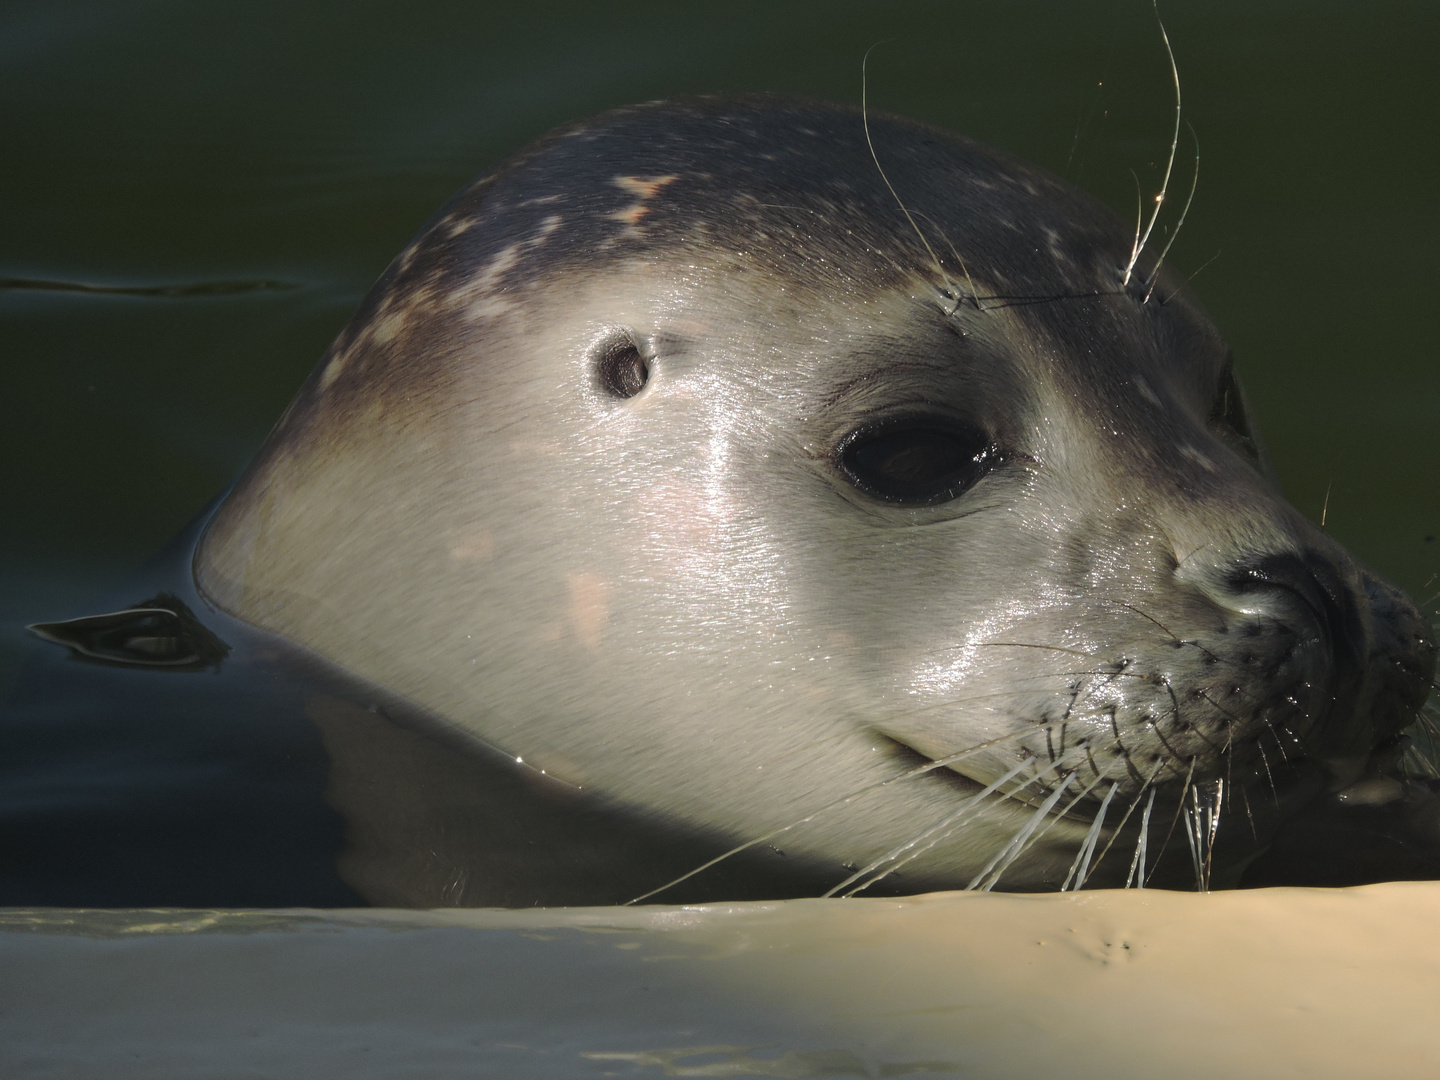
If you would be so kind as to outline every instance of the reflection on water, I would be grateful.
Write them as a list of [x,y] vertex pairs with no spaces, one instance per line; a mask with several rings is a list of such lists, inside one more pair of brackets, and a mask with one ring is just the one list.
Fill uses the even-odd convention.
[[264,280],[250,281],[214,281],[167,285],[125,285],[37,279],[36,278],[0,278],[0,290],[14,290],[85,293],[99,295],[169,298],[220,296],[261,291],[280,291],[297,287],[291,283]]

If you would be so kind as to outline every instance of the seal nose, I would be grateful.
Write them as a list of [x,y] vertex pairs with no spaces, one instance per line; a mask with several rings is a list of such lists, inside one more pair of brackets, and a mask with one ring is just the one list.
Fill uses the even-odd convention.
[[1371,666],[1372,638],[1368,606],[1362,607],[1359,593],[1332,561],[1313,551],[1299,554],[1274,554],[1240,565],[1231,572],[1226,583],[1233,595],[1288,626],[1300,639],[1313,641],[1323,662],[1326,677],[1324,713],[1316,717],[1307,739],[1309,755],[1321,760],[1362,757],[1376,744],[1399,733],[1396,717],[1383,718],[1363,715]]
[[1363,586],[1371,614],[1371,670],[1379,673],[1381,680],[1372,707],[1373,715],[1390,718],[1390,730],[1397,732],[1411,723],[1424,705],[1434,686],[1437,653],[1434,629],[1419,608],[1402,592],[1362,568]]

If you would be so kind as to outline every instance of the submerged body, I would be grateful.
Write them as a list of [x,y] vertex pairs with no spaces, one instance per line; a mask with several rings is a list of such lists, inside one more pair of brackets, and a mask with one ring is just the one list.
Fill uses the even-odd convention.
[[[417,718],[393,725],[376,710],[311,701],[333,762],[329,797],[350,823],[344,876],[368,900],[387,904],[613,902],[649,894],[742,844],[759,883],[741,887],[710,868],[686,880],[687,897],[802,892],[1232,882],[1290,811],[1387,767],[1429,689],[1435,650],[1419,612],[1286,503],[1275,488],[1222,338],[1186,290],[1109,210],[1057,178],[977,143],[894,117],[869,118],[847,108],[766,97],[638,105],[550,135],[459,194],[400,255],[363,304],[202,535],[192,563],[199,595],[225,613],[318,655]],[[525,867],[592,842],[572,814],[523,828],[568,799],[626,825],[628,841],[592,841],[600,864],[527,880]]]

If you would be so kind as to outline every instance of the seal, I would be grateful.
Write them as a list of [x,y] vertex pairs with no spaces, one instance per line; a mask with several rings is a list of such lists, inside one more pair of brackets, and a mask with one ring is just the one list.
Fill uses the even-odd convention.
[[[1365,780],[1396,755],[1432,681],[1435,647],[1416,608],[1283,501],[1224,341],[1183,282],[1108,208],[1046,172],[968,139],[903,119],[822,103],[759,96],[653,103],[620,110],[547,136],[456,195],[400,254],[359,308],[205,530],[192,564],[201,596],[244,623],[299,645],[433,721],[425,739],[515,763],[540,786],[582,794],[653,828],[771,855],[822,891],[1232,882],[1285,815],[1318,792]],[[351,885],[376,902],[436,902],[375,865],[410,858],[419,841],[398,824],[411,804],[348,781],[363,756],[372,778],[420,759],[361,734],[366,713],[317,707],[340,779],[331,796],[352,819]],[[495,903],[498,870],[461,844],[447,858],[462,888],[444,902]],[[639,860],[616,888],[664,900],[671,875]],[[463,799],[469,781],[455,773],[445,799]],[[492,799],[475,830],[506,817]]]

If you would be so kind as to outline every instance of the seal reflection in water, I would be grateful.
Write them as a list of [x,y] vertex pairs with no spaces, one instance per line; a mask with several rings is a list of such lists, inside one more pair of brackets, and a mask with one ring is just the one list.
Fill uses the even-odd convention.
[[[881,889],[1231,883],[1295,807],[1389,767],[1430,687],[1435,651],[1417,609],[1288,505],[1277,491],[1223,339],[1185,287],[1105,206],[1045,172],[964,138],[895,117],[863,116],[851,108],[767,98],[715,99],[626,108],[548,136],[457,195],[404,250],[366,299],[207,528],[193,561],[200,594],[226,613],[314,652],[399,704],[371,710],[317,697],[310,704],[333,758],[330,797],[350,822],[344,874],[365,898],[386,904],[615,902],[646,894],[736,846],[749,846],[654,899]],[[497,781],[502,758],[524,766]]]

